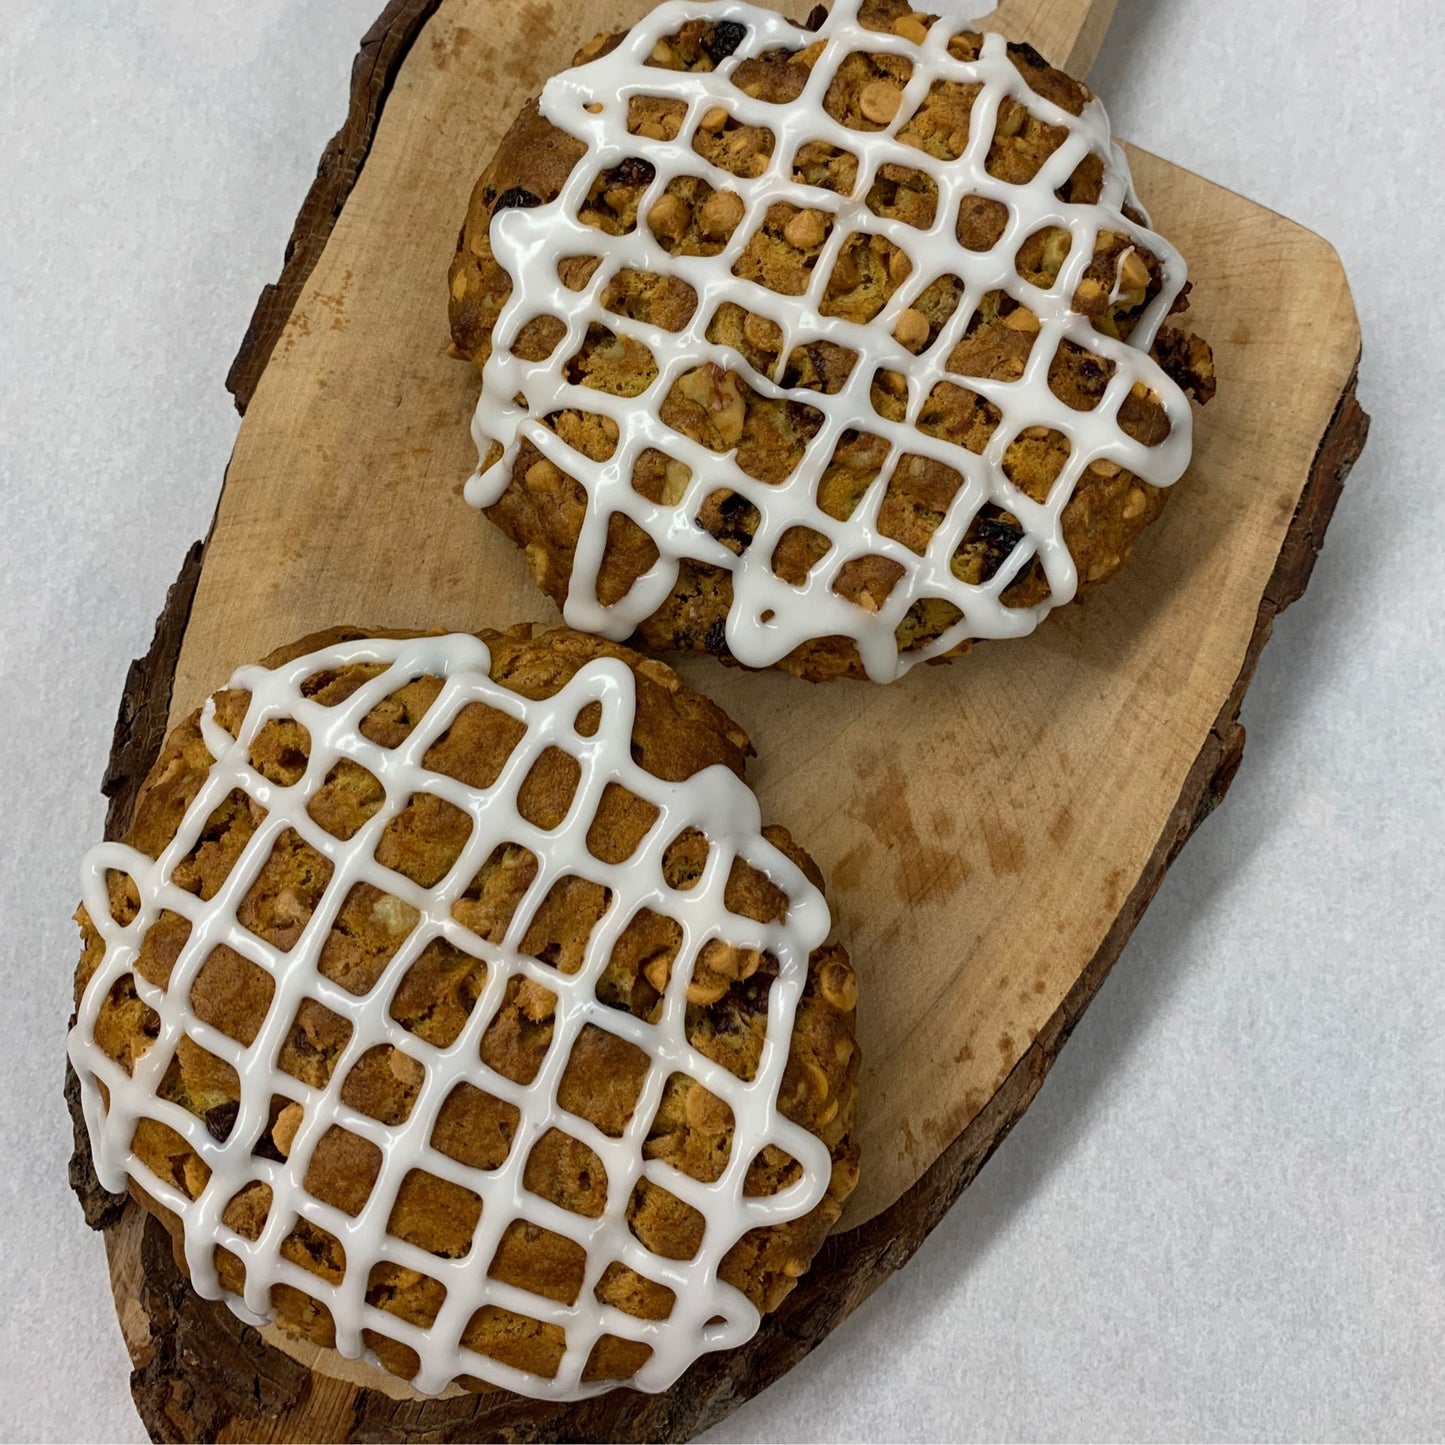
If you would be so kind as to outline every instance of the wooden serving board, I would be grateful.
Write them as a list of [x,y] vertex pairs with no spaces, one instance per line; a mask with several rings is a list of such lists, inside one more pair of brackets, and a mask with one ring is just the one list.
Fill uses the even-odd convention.
[[[688,658],[681,669],[748,729],[760,753],[752,776],[766,816],[785,821],[825,869],[840,933],[861,973],[863,1181],[837,1231],[787,1304],[744,1349],[703,1359],[665,1396],[613,1395],[565,1408],[485,1395],[426,1400],[327,1353],[279,1347],[188,1290],[159,1227],[97,1189],[81,1129],[71,1174],[92,1222],[105,1226],[120,1319],[136,1365],[132,1390],[155,1439],[688,1439],[789,1369],[912,1254],[1024,1111],[1186,839],[1226,793],[1244,746],[1237,713],[1276,614],[1300,596],[1369,423],[1353,397],[1360,338],[1345,276],[1331,247],[1299,226],[1143,152],[1130,152],[1138,186],[1158,225],[1191,260],[1195,327],[1215,345],[1220,395],[1199,418],[1196,461],[1124,573],[1085,606],[1056,614],[1034,638],[912,674],[900,684],[819,687]],[[332,622],[467,629],[556,619],[511,546],[459,497],[474,458],[467,427],[479,381],[447,354],[445,272],[473,180],[520,104],[594,32],[632,24],[648,0],[394,0],[361,46],[347,122],[324,156],[277,285],[264,293],[228,383],[245,415],[209,539],[189,554],[146,657],[131,668],[105,783],[118,833],[166,729],[245,662]],[[1081,74],[1102,42],[1113,0],[1012,0],[990,22]]]

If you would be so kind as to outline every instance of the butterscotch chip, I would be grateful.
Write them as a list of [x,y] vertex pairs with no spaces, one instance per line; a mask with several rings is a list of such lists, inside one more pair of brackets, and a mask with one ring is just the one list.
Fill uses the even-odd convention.
[[859,96],[859,108],[866,118],[884,126],[896,116],[902,101],[902,91],[898,86],[887,81],[880,80],[871,82],[863,88]]
[[713,193],[703,205],[699,213],[699,227],[705,236],[725,236],[730,234],[742,217],[745,207],[740,197],[730,190],[721,190]]
[[918,44],[922,44],[927,38],[928,26],[924,17],[915,13],[897,18],[893,24],[894,32]]
[[789,244],[800,249],[806,249],[821,244],[826,234],[826,219],[822,213],[812,210],[804,210],[798,212],[787,224],[784,229],[784,235]]
[[926,343],[929,337],[930,330],[927,318],[923,313],[910,307],[900,315],[895,325],[894,337],[909,350],[916,350]]

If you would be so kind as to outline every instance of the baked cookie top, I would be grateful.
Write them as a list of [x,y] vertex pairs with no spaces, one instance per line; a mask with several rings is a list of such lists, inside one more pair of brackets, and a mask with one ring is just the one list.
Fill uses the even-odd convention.
[[194,1287],[257,1325],[272,1322],[351,1357],[365,1355],[424,1390],[501,1387],[539,1398],[577,1398],[623,1383],[659,1391],[704,1352],[741,1344],[805,1271],[856,1180],[854,974],[830,927],[817,869],[781,828],[765,827],[743,776],[747,737],[664,665],[588,636],[525,630],[480,636],[325,633],[246,668],[171,735],[147,781],[125,842],[100,845],[85,860],[76,1020],[70,1039],[98,1176],[110,1190],[128,1189],[170,1228]]
[[466,495],[517,541],[570,624],[601,636],[708,650],[748,666],[886,681],[984,638],[1021,637],[1086,584],[1116,571],[1191,457],[1190,389],[1202,398],[1213,386],[1207,347],[1162,326],[1188,288],[1183,258],[1149,226],[1100,102],[1029,49],[890,0],[839,0],[813,34],[770,11],[725,1],[663,4],[627,34],[596,40],[522,112],[475,190],[450,277],[453,339],[483,370],[474,431],[482,461]]

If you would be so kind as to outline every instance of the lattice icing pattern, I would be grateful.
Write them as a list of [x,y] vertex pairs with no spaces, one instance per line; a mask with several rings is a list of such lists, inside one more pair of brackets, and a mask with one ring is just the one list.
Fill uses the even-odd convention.
[[[370,1357],[363,1330],[409,1346],[421,1362],[414,1384],[430,1394],[463,1375],[543,1398],[579,1398],[617,1383],[583,1381],[588,1356],[604,1334],[651,1347],[631,1383],[645,1391],[666,1388],[699,1354],[740,1344],[757,1330],[758,1310],[717,1274],[719,1261],[747,1230],[802,1217],[822,1200],[832,1167],[826,1146],[778,1112],[778,1093],[811,951],[826,939],[830,917],[822,896],[761,833],[756,798],[721,764],[677,784],[660,781],[631,758],[636,679],[619,659],[589,662],[552,698],[533,702],[489,680],[489,650],[476,637],[344,642],[274,669],[242,667],[230,683],[251,697],[235,739],[206,703],[200,729],[214,762],[171,842],[154,861],[124,844],[95,847],[83,865],[83,903],[104,941],[104,957],[84,992],[70,1041],[100,1181],[119,1192],[130,1178],[183,1221],[185,1258],[194,1287],[256,1325],[273,1319],[272,1286],[296,1289],[329,1309],[343,1355]],[[688,1040],[684,1017],[697,961],[716,940],[778,961],[767,997],[766,1036],[749,1079],[702,1055]],[[643,1143],[670,1076],[694,1079],[731,1110],[734,1133],[724,1169],[708,1184],[643,1155]],[[627,1127],[615,1138],[558,1103],[559,1084],[582,1032],[599,1028],[644,1053],[648,1068]],[[392,1005],[411,967],[438,938],[485,965],[485,984],[460,1033],[440,1048],[397,1022]],[[352,888],[370,884],[416,919],[374,986],[359,996],[318,971],[318,958]],[[653,1023],[599,1001],[597,980],[628,921],[647,908],[676,921],[682,938]],[[242,926],[237,911],[274,852],[295,834],[325,862],[330,878],[287,951]],[[393,1202],[411,1170],[423,1170],[480,1201],[470,1249],[445,1259],[389,1232]],[[377,861],[378,839],[420,798],[440,799],[466,819],[466,843],[439,881],[427,887]],[[556,995],[552,1043],[528,1084],[489,1069],[478,1050],[489,1021],[520,979]],[[519,1221],[553,1232],[585,1252],[585,1274],[575,1300],[548,1299],[490,1272],[506,1232]],[[478,702],[514,720],[518,739],[491,787],[473,788],[422,763],[462,710]],[[608,1175],[602,1215],[587,1218],[530,1191],[523,1179],[533,1146],[555,1128],[590,1146]],[[459,1087],[485,1089],[517,1119],[509,1153],[496,1169],[475,1169],[436,1148],[438,1116]],[[569,877],[590,880],[611,894],[571,974],[521,947],[554,884]],[[497,944],[459,922],[455,905],[496,848],[528,848],[538,868]],[[174,881],[214,811],[239,790],[266,812],[216,892],[206,901]],[[492,1308],[565,1330],[565,1350],[551,1380],[501,1362],[464,1343],[470,1320]],[[240,1077],[240,1106],[223,1131],[163,1095],[176,1050],[199,1045]],[[248,961],[265,1006],[251,1039],[239,1041],[203,1019],[198,980],[221,947]],[[625,1219],[634,1187],[662,1188],[702,1214],[702,1245],[690,1260],[665,1259],[644,1247]],[[339,1128],[376,1158],[376,1177],[360,1207],[342,1209],[307,1190],[308,1161]],[[625,862],[602,863],[588,848],[588,830],[609,784],[622,786],[657,809],[657,820]],[[307,1085],[283,1064],[291,1022],[318,1005],[344,1020],[350,1035],[324,1087]],[[310,808],[334,768],[364,766],[386,791],[378,812],[345,840],[319,826]],[[128,977],[159,1021],[155,1042],[127,1067],[96,1044],[97,1019],[111,990]],[[566,817],[552,829],[526,820],[518,792],[545,749],[574,757],[580,776]],[[419,1271],[446,1293],[427,1329],[367,1303],[369,1274],[385,1263]],[[384,1124],[347,1102],[346,1079],[374,1064],[378,1049],[410,1080],[415,1096],[404,1122]],[[399,747],[382,747],[358,729],[372,709],[419,676],[444,680],[435,700]],[[284,786],[256,770],[251,745],[273,719],[294,719],[311,735],[304,773]],[[157,1175],[137,1157],[132,1138],[146,1121],[174,1130],[200,1158],[205,1173],[185,1186]],[[676,1295],[666,1319],[639,1319],[596,1298],[598,1280],[617,1262]],[[746,859],[788,898],[783,920],[764,924],[728,911],[723,894],[735,859]],[[298,1227],[328,1232],[345,1247],[344,1276],[330,1283],[287,1257],[285,1239]],[[166,910],[189,926],[163,989],[136,968],[144,938]],[[802,1176],[775,1195],[745,1194],[747,1166],[769,1144],[800,1163]],[[667,848],[690,828],[706,836],[709,851],[697,881],[675,889],[662,870]],[[377,675],[331,707],[303,694],[309,676],[354,664],[371,664]],[[254,1238],[227,1225],[227,1203],[262,1185],[272,1193],[264,1225]],[[275,1123],[277,1106],[300,1106],[288,1154],[262,1158],[255,1146]],[[134,880],[140,908],[123,927],[112,914],[106,887],[110,869]],[[244,1263],[244,1300],[225,1292],[215,1265],[218,1245]]]
[[[553,77],[539,99],[542,115],[586,148],[555,200],[498,208],[490,225],[491,250],[513,284],[495,327],[473,430],[482,460],[465,493],[478,508],[498,503],[525,444],[585,490],[586,508],[563,611],[571,626],[622,640],[666,601],[684,560],[725,569],[733,587],[725,641],[741,663],[769,667],[812,638],[852,638],[870,677],[884,682],[971,639],[1019,637],[1076,594],[1079,580],[1060,519],[1082,476],[1093,466],[1170,486],[1190,461],[1192,424],[1187,398],[1148,353],[1187,281],[1183,258],[1148,226],[1102,105],[1091,98],[1078,116],[1035,91],[999,35],[987,34],[976,56],[956,43],[966,16],[908,16],[889,34],[859,24],[859,0],[838,0],[817,34],[801,32],[772,11],[728,3],[660,5],[609,53]],[[750,473],[741,402],[800,403],[809,439],[785,481],[765,481]],[[1014,378],[975,376],[963,358],[979,318],[1002,305],[1034,340]],[[649,62],[686,21],[729,26],[734,49],[711,70],[671,70]],[[878,477],[852,511],[828,504],[829,469],[863,429]],[[602,579],[610,529],[645,532],[657,560],[618,598]],[[740,68],[802,53],[810,69],[797,96],[781,106],[746,93]],[[1045,495],[1029,495],[1011,479],[1013,446],[1061,438],[1068,456]],[[1053,127],[1058,143],[1034,175],[998,163],[1022,113],[1028,126]],[[1100,384],[1084,410],[1054,392],[1050,371],[1059,355],[1092,357]],[[598,219],[599,192],[628,169],[645,185],[630,227]],[[600,343],[638,361],[636,386],[608,390],[584,364]],[[721,492],[733,509],[756,509],[752,541],[740,549],[703,520]],[[927,542],[901,540],[889,508],[923,498],[937,518]],[[879,273],[876,313],[861,320],[836,298],[859,269]],[[716,424],[701,443],[663,418],[679,395],[699,402]],[[974,576],[958,561],[979,538],[1018,540],[995,570]],[[758,260],[782,235],[799,255],[796,283],[769,282]],[[573,410],[603,429],[603,445],[569,444],[545,420]],[[1141,297],[1125,341],[1090,317],[1128,292]],[[683,319],[628,304],[639,278],[682,300]],[[845,108],[831,85],[881,60],[896,78],[868,82]],[[844,380],[806,376],[821,346],[853,358]],[[1047,586],[1030,606],[1004,595],[1038,560]],[[706,196],[714,219],[688,235],[677,198]],[[638,490],[639,467],[659,452],[668,464],[664,491]],[[1072,177],[1091,170],[1101,181],[1095,203],[1073,199]],[[943,621],[925,646],[899,641],[918,617]],[[964,244],[964,214],[997,228],[978,250]],[[1168,426],[1128,424],[1131,394]],[[960,129],[939,132],[937,120],[960,102],[968,108]]]

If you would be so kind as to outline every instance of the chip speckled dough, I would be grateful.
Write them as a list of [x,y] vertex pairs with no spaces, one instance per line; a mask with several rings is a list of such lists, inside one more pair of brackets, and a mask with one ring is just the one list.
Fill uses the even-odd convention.
[[450,274],[452,337],[484,375],[474,426],[481,462],[466,495],[523,548],[532,571],[574,627],[663,649],[700,649],[751,667],[776,666],[816,681],[844,675],[891,681],[917,663],[958,655],[975,639],[1025,636],[1051,610],[1116,572],[1190,460],[1193,398],[1207,401],[1215,384],[1208,346],[1165,322],[1186,304],[1184,260],[1149,226],[1099,101],[1028,48],[890,0],[840,0],[812,33],[769,11],[727,1],[661,6],[625,36],[598,37],[522,111],[476,186]]
[[379,1364],[424,1390],[508,1388],[536,1398],[576,1399],[619,1384],[662,1390],[702,1353],[742,1343],[805,1272],[857,1179],[855,976],[835,943],[817,869],[783,829],[762,824],[744,777],[747,736],[661,663],[573,631],[481,635],[321,634],[246,669],[171,734],[141,793],[126,842],[101,845],[87,858],[71,1049],[100,1181],[130,1192],[168,1227],[194,1288],[242,1315]]

